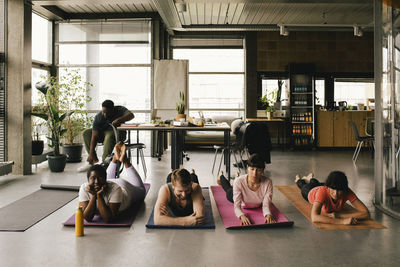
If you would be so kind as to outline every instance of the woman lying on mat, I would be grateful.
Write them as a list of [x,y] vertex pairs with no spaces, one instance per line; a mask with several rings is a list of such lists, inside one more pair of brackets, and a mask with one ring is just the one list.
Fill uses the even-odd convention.
[[265,223],[274,223],[275,220],[270,211],[270,204],[272,200],[273,190],[272,180],[263,175],[265,165],[265,161],[259,154],[252,154],[247,161],[247,165],[248,174],[237,177],[234,181],[233,189],[227,178],[226,179],[222,173],[217,181],[224,189],[228,200],[234,203],[234,211],[236,215],[241,221],[241,225],[251,225],[252,223],[250,220],[242,210],[242,207],[247,208],[256,208],[262,205],[262,209]]
[[[312,222],[350,225],[351,224],[357,224],[358,220],[369,219],[370,216],[367,207],[357,197],[354,193],[348,186],[348,181],[346,175],[340,171],[334,171],[329,174],[325,184],[321,183],[313,177],[311,172],[307,177],[300,178],[300,175],[296,175],[295,182],[301,190],[303,198],[312,204],[311,218]],[[340,212],[348,199],[357,211],[355,212],[340,215],[336,212]]]
[[[87,174],[88,182],[81,185],[79,193],[79,200],[83,210],[84,217],[87,221],[91,221],[96,213],[100,215],[105,222],[111,222],[120,212],[125,210],[135,203],[144,199],[145,195],[145,188],[140,176],[130,162],[126,155],[126,146],[120,141],[115,147],[115,153],[111,163],[106,170],[102,165],[94,165],[88,170]],[[127,177],[123,178],[115,179],[117,164],[117,160],[123,163],[127,173]]]
[[205,214],[205,210],[204,201],[201,188],[198,183],[194,182],[192,179],[197,179],[197,177],[194,173],[190,174],[187,170],[182,168],[183,169],[174,170],[171,175],[171,182],[165,185],[160,188],[157,201],[155,205],[154,214],[154,223],[158,225],[178,225],[183,226],[204,224],[205,220],[204,216]]

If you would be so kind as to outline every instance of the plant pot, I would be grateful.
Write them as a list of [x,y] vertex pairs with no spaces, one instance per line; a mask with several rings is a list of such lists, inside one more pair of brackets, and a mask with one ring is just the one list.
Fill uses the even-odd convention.
[[64,171],[65,165],[66,167],[66,162],[67,156],[63,154],[62,154],[58,156],[50,155],[47,156],[47,157],[49,169],[52,171],[50,172],[60,172]]
[[81,144],[69,144],[71,145],[64,144],[62,147],[62,154],[68,155],[67,156],[67,162],[72,163],[77,162],[81,162],[82,160],[82,153],[83,145]]
[[266,112],[266,116],[269,121],[271,118],[271,112]]
[[182,119],[186,120],[186,114],[177,114],[176,117],[176,121],[180,121],[180,119]]
[[32,155],[41,155],[43,153],[44,147],[44,141],[40,140],[32,140]]

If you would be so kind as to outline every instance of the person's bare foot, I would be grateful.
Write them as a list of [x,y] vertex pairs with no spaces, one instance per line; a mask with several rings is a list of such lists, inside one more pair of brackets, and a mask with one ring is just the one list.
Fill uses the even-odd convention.
[[123,143],[121,147],[120,154],[121,154],[119,160],[120,162],[124,162],[126,155],[126,145],[124,144]]
[[299,174],[296,174],[295,178],[295,182],[296,184],[298,180],[302,179]]
[[115,146],[115,153],[114,151],[115,155],[115,157],[118,161],[120,159],[121,155],[121,147],[123,144],[120,140]]
[[221,170],[218,175],[217,180],[217,184],[220,185],[221,185],[220,177],[224,175],[223,171]]
[[308,184],[313,177],[314,179],[314,173],[312,172],[308,174],[308,175],[302,178],[305,180]]

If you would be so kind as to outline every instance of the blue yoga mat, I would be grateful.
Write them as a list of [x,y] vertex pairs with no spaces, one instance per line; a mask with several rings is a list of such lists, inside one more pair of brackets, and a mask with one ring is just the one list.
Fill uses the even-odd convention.
[[205,209],[205,224],[201,225],[192,226],[188,226],[166,225],[155,225],[154,222],[154,208],[153,210],[148,221],[146,225],[147,228],[172,229],[215,229],[215,225],[212,211],[210,197],[208,188],[202,188],[202,193],[205,200],[204,199]]

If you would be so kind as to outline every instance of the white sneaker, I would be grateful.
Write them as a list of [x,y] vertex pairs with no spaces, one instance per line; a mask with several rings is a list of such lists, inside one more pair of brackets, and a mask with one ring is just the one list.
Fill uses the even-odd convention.
[[77,169],[78,172],[86,172],[90,169],[92,165],[87,162],[86,161],[85,165],[82,166]]

